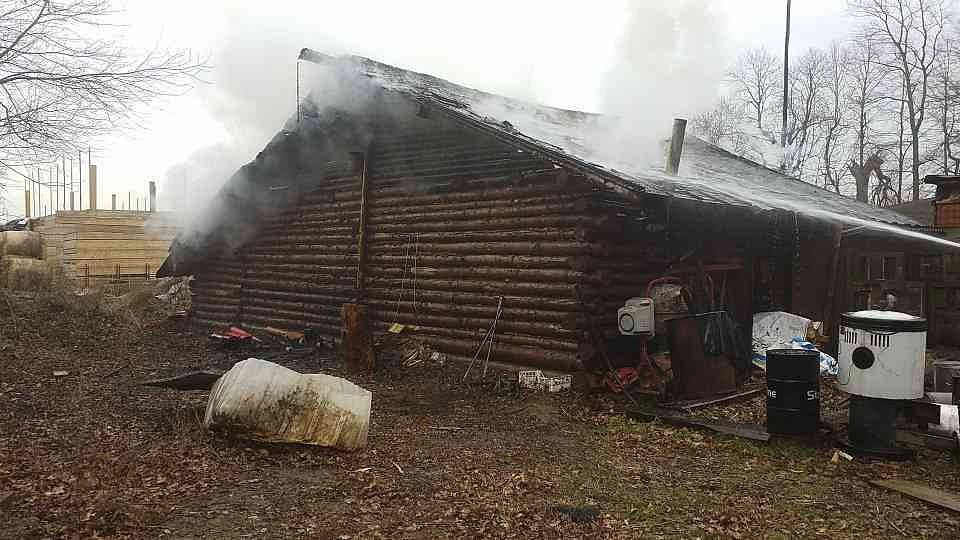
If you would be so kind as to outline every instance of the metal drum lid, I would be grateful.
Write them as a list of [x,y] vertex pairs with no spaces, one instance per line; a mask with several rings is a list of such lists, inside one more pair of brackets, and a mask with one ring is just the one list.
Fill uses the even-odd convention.
[[842,313],[840,321],[841,326],[869,331],[888,332],[927,332],[928,324],[926,319],[908,314],[894,311],[865,310],[861,311]]

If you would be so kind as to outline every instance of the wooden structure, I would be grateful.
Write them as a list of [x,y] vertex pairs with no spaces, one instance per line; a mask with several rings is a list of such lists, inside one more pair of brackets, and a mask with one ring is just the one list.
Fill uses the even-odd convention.
[[61,211],[31,221],[31,229],[40,233],[43,239],[45,259],[61,262],[69,275],[78,279],[102,280],[128,276],[154,276],[167,254],[171,242],[177,233],[173,213],[127,211],[83,210],[79,211]]
[[[415,335],[451,358],[470,359],[496,318],[494,358],[498,363],[563,371],[605,368],[596,338],[634,364],[637,352],[617,345],[616,311],[627,298],[646,295],[648,282],[666,276],[710,282],[711,309],[730,310],[749,344],[753,312],[780,308],[821,320],[842,295],[828,291],[834,266],[823,253],[832,252],[835,225],[793,210],[782,195],[856,218],[914,225],[909,218],[840,197],[762,167],[694,138],[686,138],[677,177],[660,171],[625,173],[584,157],[595,116],[516,102],[357,57],[336,60],[307,50],[300,57],[348,68],[341,73],[352,102],[317,110],[304,101],[300,124],[277,135],[255,160],[238,171],[217,196],[202,225],[179,236],[159,275],[193,275],[193,317],[199,324],[306,329],[332,340],[340,339],[342,305],[361,304],[377,332],[396,322],[416,327]],[[757,202],[739,196],[747,187],[761,192]],[[488,110],[505,111],[511,118],[490,118]]]

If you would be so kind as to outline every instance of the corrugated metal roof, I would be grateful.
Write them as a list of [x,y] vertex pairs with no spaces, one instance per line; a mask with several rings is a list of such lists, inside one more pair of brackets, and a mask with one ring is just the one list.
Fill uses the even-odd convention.
[[379,87],[406,95],[420,102],[439,109],[458,120],[521,146],[533,147],[551,157],[626,187],[656,195],[687,199],[700,202],[754,207],[760,210],[784,210],[827,219],[857,219],[911,226],[923,225],[912,218],[889,209],[872,206],[787,176],[694,137],[687,137],[678,177],[667,175],[662,169],[645,165],[623,156],[606,155],[604,142],[609,136],[609,119],[600,115],[543,106],[468,88],[433,76],[399,68],[358,56],[331,57],[305,49],[300,58],[350,70],[369,78]]

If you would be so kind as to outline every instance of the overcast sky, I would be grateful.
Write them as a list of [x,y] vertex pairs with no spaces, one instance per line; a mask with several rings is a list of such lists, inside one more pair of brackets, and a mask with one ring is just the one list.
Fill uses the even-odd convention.
[[[295,109],[295,57],[302,46],[335,53],[354,53],[447,78],[461,84],[560,107],[598,111],[606,110],[611,85],[620,83],[609,75],[614,66],[641,65],[660,74],[673,69],[657,62],[682,62],[690,73],[711,73],[695,81],[673,80],[674,86],[702,86],[707,95],[715,95],[722,69],[741,49],[763,45],[782,55],[785,0],[674,0],[668,8],[662,0],[565,1],[561,0],[488,0],[484,2],[418,1],[236,0],[128,0],[124,20],[131,45],[142,48],[155,46],[186,49],[209,59],[213,67],[206,83],[184,96],[161,103],[146,113],[141,127],[105,139],[94,150],[94,162],[99,165],[101,208],[115,192],[124,201],[129,190],[142,197],[148,180],[160,181],[161,208],[179,204],[185,190],[194,204],[208,195],[227,174],[253,157]],[[793,52],[812,46],[822,46],[847,33],[846,0],[793,0]],[[683,51],[711,50],[711,58],[683,60]],[[645,57],[650,40],[667,41],[667,52],[655,50]],[[660,34],[670,21],[687,26],[670,34]],[[22,212],[22,196],[13,191],[6,196]],[[665,88],[667,96],[683,89]],[[625,43],[634,45],[625,57]],[[700,106],[692,102],[676,108]]]

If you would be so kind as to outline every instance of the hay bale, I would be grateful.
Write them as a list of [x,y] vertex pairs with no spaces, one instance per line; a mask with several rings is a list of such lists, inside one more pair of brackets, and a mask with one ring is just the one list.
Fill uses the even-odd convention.
[[34,231],[5,231],[0,233],[0,256],[13,256],[37,259],[43,258],[43,251],[42,238],[40,234]]
[[47,291],[51,289],[54,280],[54,276],[50,266],[44,261],[36,258],[7,255],[0,259],[0,287],[16,290],[33,291]]

